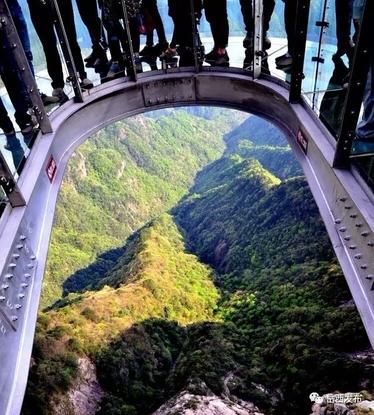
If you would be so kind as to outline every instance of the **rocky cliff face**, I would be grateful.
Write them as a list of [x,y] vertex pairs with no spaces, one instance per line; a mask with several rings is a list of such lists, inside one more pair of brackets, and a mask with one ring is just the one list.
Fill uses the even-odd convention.
[[55,413],[60,415],[77,414],[94,415],[98,410],[100,406],[99,404],[103,396],[103,391],[98,382],[96,373],[96,369],[93,363],[86,357],[82,357],[78,359],[77,376],[76,380],[67,393],[63,397],[56,395],[55,399]]
[[159,408],[153,415],[234,415],[264,415],[253,403],[240,400],[233,400],[229,398],[216,396],[212,393],[208,395],[197,395],[184,390],[178,395],[170,400]]

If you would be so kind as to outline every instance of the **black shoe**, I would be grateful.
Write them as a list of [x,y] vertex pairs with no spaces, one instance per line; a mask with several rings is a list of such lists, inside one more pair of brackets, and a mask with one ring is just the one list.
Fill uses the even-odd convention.
[[153,47],[155,46],[150,46],[146,45],[139,53],[140,56],[148,56],[152,54],[153,54]]
[[229,65],[229,57],[226,50],[224,54],[219,54],[215,51],[213,56],[210,52],[205,58],[205,61],[211,65],[211,66],[228,67]]
[[249,49],[249,48],[253,47],[253,34],[249,32],[247,32],[246,36],[243,41],[243,48],[245,49]]
[[153,54],[157,55],[155,56],[159,56],[163,53],[169,48],[169,44],[167,42],[165,43],[158,43],[152,47],[153,51]]
[[53,96],[49,96],[44,93],[40,93],[41,98],[44,106],[46,106],[58,103],[59,101],[60,100],[56,97],[52,95]]
[[92,53],[86,58],[84,60],[86,63],[86,67],[90,68],[96,68],[96,67],[105,65],[108,61],[107,55],[106,52],[106,48],[101,44],[95,44],[92,49]]
[[247,70],[248,70],[252,67],[253,63],[254,55],[254,50],[252,49],[246,49],[245,54],[245,58],[243,64],[243,68]]
[[271,48],[271,42],[270,38],[266,35],[265,34],[263,41],[263,50],[267,50]]
[[213,49],[213,50],[205,55],[205,60],[207,63],[214,62],[216,58],[217,53],[215,49]]
[[293,59],[291,55],[288,53],[285,54],[275,59],[276,64],[277,68],[281,69],[291,67],[293,63]]

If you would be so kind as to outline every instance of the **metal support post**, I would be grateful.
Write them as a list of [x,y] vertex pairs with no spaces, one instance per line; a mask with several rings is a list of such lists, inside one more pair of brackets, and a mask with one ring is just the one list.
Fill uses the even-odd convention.
[[263,45],[263,0],[254,0],[253,5],[254,3],[253,17],[254,21],[253,22],[254,32],[253,36],[254,36],[253,42],[254,50],[253,48],[254,53],[253,66],[253,76],[255,79],[260,77],[261,73],[262,61],[263,56],[264,58]]
[[303,71],[305,56],[306,45],[308,26],[310,6],[310,0],[297,0],[297,7],[295,29],[295,44],[293,54],[293,62],[291,75],[291,79],[289,100],[291,103],[295,103],[299,102],[301,97],[302,81],[304,77]]
[[127,8],[126,0],[121,0],[122,9],[123,13],[123,20],[126,37],[124,40],[125,46],[124,54],[125,54],[124,58],[126,63],[127,70],[127,74],[133,82],[137,82],[137,73],[133,48],[130,28],[129,23],[129,16]]
[[192,25],[193,47],[195,69],[196,73],[200,72],[203,65],[204,59],[204,47],[201,41],[198,29],[199,20],[200,18],[197,13],[195,9],[194,0],[190,0],[191,23]]

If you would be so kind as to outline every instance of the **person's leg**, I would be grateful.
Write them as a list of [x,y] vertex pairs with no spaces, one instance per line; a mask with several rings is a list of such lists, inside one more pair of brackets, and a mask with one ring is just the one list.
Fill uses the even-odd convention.
[[285,27],[287,35],[288,49],[288,53],[292,56],[294,52],[295,30],[296,15],[296,11],[297,1],[295,0],[285,0],[284,19],[285,23]]
[[374,63],[372,58],[372,63],[369,71],[368,76],[363,103],[364,110],[362,119],[358,125],[356,132],[358,137],[361,139],[370,139],[374,142],[374,84],[373,80],[374,74]]
[[4,104],[1,98],[0,99],[0,128],[3,130],[4,134],[8,134],[13,132],[14,131],[14,127],[8,115],[8,113]]
[[336,56],[343,56],[346,52],[350,53],[352,48],[351,37],[351,29],[353,10],[353,0],[335,0],[336,20],[337,53],[336,51]]
[[249,33],[253,34],[252,9],[252,0],[240,0],[240,5],[246,32]]
[[57,42],[50,10],[49,6],[38,0],[28,0],[31,19],[42,45],[46,58],[48,74],[52,80],[52,86],[54,89],[59,88],[64,88],[64,77],[60,54],[58,53]]
[[31,49],[31,45],[28,32],[27,24],[25,19],[21,8],[17,0],[12,0],[7,2],[15,25],[26,56],[28,60],[32,73],[34,74],[33,57]]
[[105,38],[103,32],[101,19],[99,18],[97,6],[97,0],[76,0],[80,16],[88,31],[92,42],[92,53],[85,59],[87,67],[101,67],[107,63],[108,59],[107,60],[106,49],[107,47]]
[[77,71],[81,80],[86,79],[87,77],[80,48],[77,39],[77,35],[75,25],[73,9],[71,0],[58,0],[58,3],[62,19],[67,37],[72,55],[75,65]]
[[1,73],[1,77],[6,88],[10,99],[15,110],[15,119],[21,130],[25,129],[29,125],[31,124],[31,117],[28,113],[29,108],[31,104],[26,94],[26,91],[22,88],[20,88],[19,77],[17,73],[13,70],[12,65],[8,65],[13,61],[11,55],[5,51],[5,52],[2,56],[8,64],[2,67]]
[[263,3],[263,31],[266,36],[266,32],[268,32],[271,18],[275,7],[275,1],[273,0],[264,0]]
[[97,0],[76,0],[80,16],[88,31],[90,36],[91,40],[93,46],[103,43],[101,21],[98,14],[97,4]]
[[224,49],[228,46],[229,29],[227,11],[227,0],[204,0],[204,3],[206,18],[210,25],[215,46],[214,45],[215,49]]
[[162,45],[166,45],[168,43],[166,38],[164,26],[161,16],[159,12],[157,4],[157,0],[150,0],[149,3],[149,10],[154,22],[154,26],[157,33],[158,39],[158,43]]
[[212,51],[205,55],[205,61],[211,65],[216,66],[229,66],[229,58],[226,49],[228,44],[229,30],[227,11],[227,0],[204,0],[204,5],[206,18],[210,25],[214,42],[214,47]]

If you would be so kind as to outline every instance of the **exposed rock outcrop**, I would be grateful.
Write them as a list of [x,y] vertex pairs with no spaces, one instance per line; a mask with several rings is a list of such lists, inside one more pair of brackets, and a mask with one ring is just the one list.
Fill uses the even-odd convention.
[[187,391],[183,391],[178,395],[170,400],[159,408],[153,415],[263,415],[253,403],[240,400],[234,401],[228,398],[223,398],[213,394],[206,396],[193,394]]
[[94,415],[99,408],[99,404],[103,396],[103,392],[99,384],[97,379],[95,366],[92,363],[86,356],[78,359],[78,376],[74,385],[62,399],[54,405],[54,413],[60,415]]

